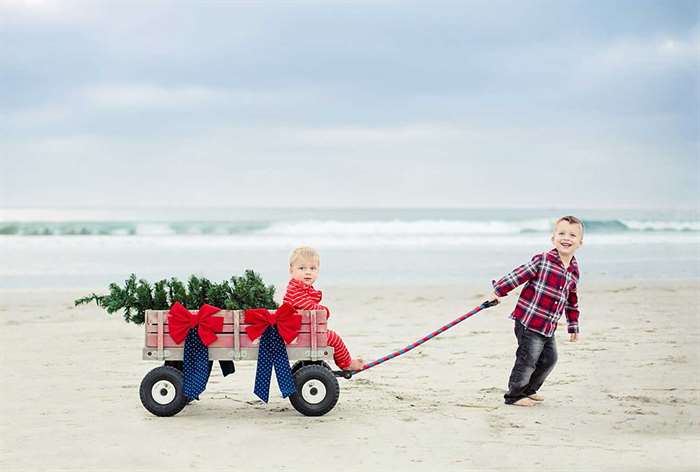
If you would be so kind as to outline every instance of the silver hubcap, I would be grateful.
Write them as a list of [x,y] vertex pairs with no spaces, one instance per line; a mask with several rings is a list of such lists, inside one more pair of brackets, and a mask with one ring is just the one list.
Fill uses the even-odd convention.
[[324,384],[320,381],[316,379],[312,379],[304,383],[301,389],[301,394],[303,399],[308,403],[313,404],[317,404],[324,400],[326,396],[326,388]]
[[153,400],[157,403],[161,405],[166,405],[170,403],[175,399],[176,393],[176,389],[174,385],[170,382],[166,380],[160,380],[153,385],[151,393]]

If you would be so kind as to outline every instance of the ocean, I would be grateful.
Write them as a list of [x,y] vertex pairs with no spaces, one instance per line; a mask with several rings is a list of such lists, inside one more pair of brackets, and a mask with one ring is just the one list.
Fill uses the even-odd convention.
[[586,227],[583,246],[576,254],[582,269],[582,281],[677,279],[700,279],[700,213],[696,210],[586,210],[566,211],[550,209],[288,209],[253,208],[21,209],[0,209],[0,288],[98,288],[126,279],[131,273],[151,281],[172,277],[186,278],[190,273],[221,281],[251,268],[262,275],[265,281],[281,288],[286,284],[289,251],[300,245],[310,245],[320,250],[322,271],[316,286],[483,284],[486,290],[492,280],[528,260],[533,254],[550,249],[551,223],[560,215],[571,213],[583,219]]

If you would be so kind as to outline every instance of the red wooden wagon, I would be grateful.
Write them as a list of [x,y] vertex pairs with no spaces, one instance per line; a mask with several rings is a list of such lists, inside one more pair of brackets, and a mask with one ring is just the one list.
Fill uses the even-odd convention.
[[[320,416],[330,411],[335,405],[339,397],[339,387],[336,377],[345,374],[332,371],[327,361],[333,360],[333,348],[327,345],[327,320],[325,311],[299,311],[302,317],[302,324],[298,335],[287,347],[288,359],[298,361],[291,367],[298,392],[289,397],[296,411],[308,416]],[[153,369],[142,380],[140,388],[141,401],[146,409],[157,416],[172,416],[182,410],[188,402],[182,391],[183,380],[180,365],[183,358],[184,343],[179,345],[170,337],[168,326],[168,311],[147,310],[145,317],[145,346],[143,350],[143,359],[165,361],[165,365]],[[209,360],[249,361],[257,360],[259,339],[251,342],[246,333],[243,311],[224,310],[216,314],[224,317],[224,326],[221,332],[217,332],[217,339],[209,347]]]

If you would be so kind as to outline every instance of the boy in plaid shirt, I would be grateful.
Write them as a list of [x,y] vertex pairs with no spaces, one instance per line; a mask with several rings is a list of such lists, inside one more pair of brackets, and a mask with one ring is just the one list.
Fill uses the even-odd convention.
[[515,322],[515,334],[518,344],[515,363],[509,379],[508,392],[504,395],[505,403],[520,406],[533,406],[545,399],[536,393],[553,369],[557,359],[557,353],[554,335],[558,321],[563,314],[567,317],[569,341],[575,342],[578,338],[578,315],[577,284],[579,277],[579,269],[574,253],[582,244],[584,227],[581,220],[573,216],[564,216],[557,220],[552,237],[554,248],[548,252],[535,255],[530,262],[518,267],[494,284],[493,300],[503,297],[518,286],[525,284],[515,308],[510,316]]

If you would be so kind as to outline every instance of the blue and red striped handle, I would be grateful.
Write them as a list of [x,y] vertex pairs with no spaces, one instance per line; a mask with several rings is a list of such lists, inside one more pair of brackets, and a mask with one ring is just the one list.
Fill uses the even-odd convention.
[[476,314],[482,310],[498,304],[498,300],[490,300],[492,301],[487,301],[478,306],[471,311],[459,317],[411,344],[410,344],[403,348],[369,363],[365,364],[361,369],[353,371],[344,371],[344,373],[348,373],[350,375],[344,375],[348,378],[355,374],[369,369],[408,352],[449,329],[466,319]]

